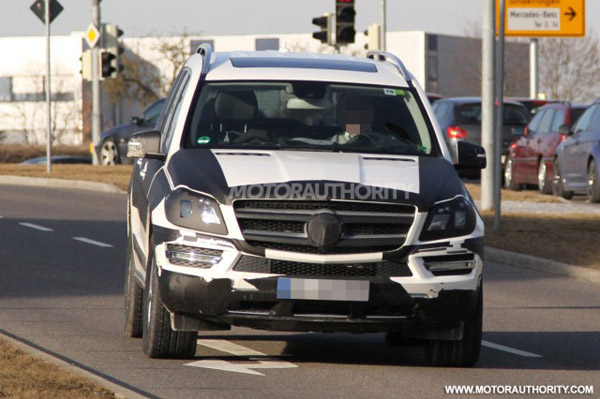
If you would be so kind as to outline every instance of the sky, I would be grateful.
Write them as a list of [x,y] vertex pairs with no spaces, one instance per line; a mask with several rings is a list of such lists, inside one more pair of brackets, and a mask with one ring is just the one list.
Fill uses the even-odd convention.
[[[200,35],[310,33],[318,29],[311,22],[312,18],[334,10],[334,0],[101,0],[101,17],[103,21],[118,24],[127,36],[166,35],[178,35],[184,32]],[[484,0],[387,0],[388,31],[424,30],[428,32],[463,36],[474,31],[480,24]],[[2,0],[3,11],[0,15],[0,36],[41,36],[45,33],[43,23],[28,9],[34,0]],[[52,24],[52,35],[64,35],[74,31],[85,31],[91,22],[91,0],[58,0],[65,9]],[[356,0],[356,31],[363,31],[371,24],[381,22],[381,0]],[[600,0],[587,0],[587,23],[596,33],[600,32]]]
[[[301,33],[310,33],[318,29],[310,23],[312,18],[334,10],[334,0],[101,0],[101,17],[103,21],[118,24],[127,36],[164,35],[177,35],[184,32],[201,35]],[[471,32],[481,19],[483,0],[387,0],[388,31],[425,30],[434,33],[461,35]],[[44,26],[29,8],[34,0],[0,0],[4,10],[0,15],[0,36],[44,36]],[[52,34],[63,35],[75,31],[85,31],[91,22],[91,0],[58,0],[65,9],[52,23]],[[369,25],[381,21],[381,0],[356,0],[356,31],[364,31]],[[600,4],[588,5],[588,13],[593,7],[595,16],[600,12]],[[588,0],[588,3],[600,3],[598,0]],[[600,21],[593,21],[598,26]]]

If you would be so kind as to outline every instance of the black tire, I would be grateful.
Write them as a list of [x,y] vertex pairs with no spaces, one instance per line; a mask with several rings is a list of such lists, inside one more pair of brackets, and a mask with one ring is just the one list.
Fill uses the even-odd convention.
[[538,189],[541,194],[552,194],[552,181],[549,177],[547,171],[547,166],[545,162],[541,159],[538,166]]
[[523,188],[522,184],[515,183],[513,173],[513,161],[511,157],[508,157],[505,163],[504,170],[504,185],[506,189],[514,191],[519,191]]
[[598,171],[596,163],[593,158],[588,165],[588,195],[589,201],[595,203],[600,202],[600,182],[598,178]]
[[124,329],[126,336],[134,338],[141,338],[143,334],[143,322],[142,318],[143,306],[143,290],[139,285],[135,276],[135,263],[131,235],[128,240],[127,257],[127,264],[125,280],[124,305]]
[[478,293],[477,304],[470,318],[465,321],[463,335],[462,339],[457,341],[435,340],[429,340],[425,347],[426,358],[428,363],[433,366],[440,367],[473,367],[479,359],[482,337],[483,303],[483,290],[481,284]]
[[102,143],[99,153],[99,160],[101,165],[111,165],[120,164],[120,156],[118,147],[112,138],[106,138]]
[[179,331],[175,331],[171,328],[169,311],[165,308],[161,300],[158,282],[158,275],[156,262],[152,256],[150,269],[147,274],[144,292],[143,329],[143,350],[146,355],[151,358],[190,358],[194,356],[197,344],[197,332]]
[[553,195],[561,197],[565,199],[571,199],[575,193],[573,191],[569,191],[565,190],[562,177],[559,160],[556,158],[554,164],[553,187]]

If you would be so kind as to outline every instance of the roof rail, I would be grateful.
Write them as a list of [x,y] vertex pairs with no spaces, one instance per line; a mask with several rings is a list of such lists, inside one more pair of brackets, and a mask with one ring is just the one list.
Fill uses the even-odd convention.
[[383,61],[387,61],[395,65],[398,70],[407,82],[412,80],[411,74],[406,68],[403,62],[395,55],[391,53],[379,50],[372,50],[367,52],[367,58],[375,60]]
[[209,72],[210,66],[210,60],[212,53],[212,46],[208,43],[201,43],[197,48],[196,53],[200,54],[203,58],[203,62],[201,74],[204,76]]

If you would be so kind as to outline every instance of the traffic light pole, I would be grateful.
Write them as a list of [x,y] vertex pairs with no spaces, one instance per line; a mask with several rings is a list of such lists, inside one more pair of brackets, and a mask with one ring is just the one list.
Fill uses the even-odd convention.
[[382,0],[382,11],[381,32],[381,50],[386,51],[386,44],[387,22],[387,11],[386,0]]
[[45,17],[46,39],[46,58],[47,66],[45,87],[46,85],[47,124],[47,169],[47,173],[51,174],[52,168],[51,156],[52,154],[52,125],[51,102],[51,57],[50,46],[51,42],[50,40],[51,36],[50,27],[50,0],[45,0]]
[[487,157],[491,160],[481,174],[481,209],[485,211],[492,210],[494,206],[494,183],[497,166],[494,160],[494,58],[495,32],[494,24],[495,18],[495,0],[485,0],[483,10],[482,55],[482,119],[481,123],[482,131],[482,144],[486,152]]
[[[99,57],[99,47],[97,44],[92,50],[92,146],[99,142],[100,135],[101,123],[100,96],[99,65],[100,60]],[[101,30],[100,19],[100,11],[99,0],[92,0],[92,22],[98,30]],[[92,149],[93,162],[94,166],[99,164],[99,160],[96,152]]]

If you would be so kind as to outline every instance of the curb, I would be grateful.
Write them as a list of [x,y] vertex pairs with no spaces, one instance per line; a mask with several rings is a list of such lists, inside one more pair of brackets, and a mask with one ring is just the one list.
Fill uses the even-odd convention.
[[600,283],[600,271],[579,266],[571,265],[547,259],[512,252],[489,247],[485,247],[484,256],[485,260],[502,264],[513,267],[526,269],[584,280],[595,283]]
[[7,175],[0,175],[0,184],[23,186],[27,186],[61,188],[76,189],[99,192],[121,194],[126,192],[112,184],[77,180],[72,180],[52,178],[47,178],[31,177]]
[[148,399],[148,397],[109,380],[101,376],[69,362],[54,356],[50,353],[39,349],[32,345],[17,339],[0,329],[0,337],[7,342],[17,347],[21,350],[39,359],[55,365],[62,370],[88,379],[94,382],[115,394],[115,399]]

